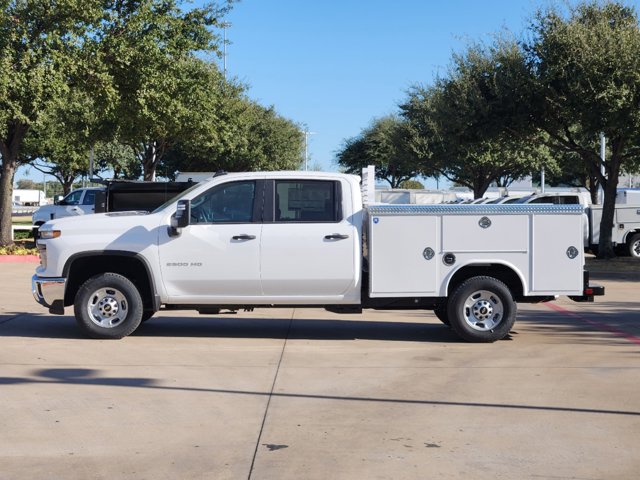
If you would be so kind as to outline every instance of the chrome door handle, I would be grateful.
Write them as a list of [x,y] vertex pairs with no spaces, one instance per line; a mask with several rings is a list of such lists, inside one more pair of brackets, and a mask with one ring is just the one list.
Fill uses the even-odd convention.
[[256,238],[256,236],[254,235],[241,234],[239,235],[234,235],[232,238],[232,240],[252,240]]
[[326,236],[324,238],[327,240],[338,240],[345,239],[349,238],[349,235],[343,234],[332,234],[328,235],[324,235]]

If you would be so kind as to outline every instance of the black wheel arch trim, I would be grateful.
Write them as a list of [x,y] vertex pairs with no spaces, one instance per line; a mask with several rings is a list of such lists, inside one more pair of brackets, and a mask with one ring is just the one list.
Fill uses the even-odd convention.
[[74,254],[69,257],[65,263],[62,276],[68,279],[71,268],[75,261],[83,258],[99,256],[101,257],[108,256],[116,256],[136,259],[142,264],[149,282],[149,286],[151,295],[151,301],[153,305],[154,311],[158,311],[161,305],[160,298],[157,292],[156,283],[147,259],[138,253],[129,251],[117,250],[95,250],[93,251],[85,251]]

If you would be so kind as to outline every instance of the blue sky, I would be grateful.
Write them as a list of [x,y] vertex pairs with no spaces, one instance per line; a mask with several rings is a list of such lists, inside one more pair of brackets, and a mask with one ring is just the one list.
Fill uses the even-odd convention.
[[523,30],[527,20],[541,3],[528,0],[490,1],[453,0],[441,1],[398,0],[394,1],[356,0],[303,2],[292,0],[242,0],[227,17],[232,26],[228,30],[227,73],[248,84],[250,96],[265,105],[273,105],[280,114],[306,126],[316,134],[309,137],[310,165],[326,170],[336,170],[335,154],[345,139],[359,134],[373,119],[396,111],[408,88],[417,83],[428,84],[437,76],[447,72],[452,52],[460,50],[471,41],[480,40],[505,28],[519,33]]
[[[309,137],[310,165],[334,172],[337,168],[334,158],[344,139],[355,136],[374,119],[396,111],[408,88],[418,83],[429,84],[435,77],[446,73],[453,52],[460,51],[471,41],[489,40],[491,35],[505,29],[521,35],[536,9],[548,5],[547,1],[519,0],[476,1],[470,0],[397,0],[393,1],[369,0],[316,1],[284,0],[243,0],[236,4],[226,19],[231,25],[227,30],[227,73],[249,86],[248,95],[266,106],[273,105],[280,114],[306,127],[316,134]],[[638,9],[639,0],[626,2]],[[15,179],[25,175],[22,169]]]

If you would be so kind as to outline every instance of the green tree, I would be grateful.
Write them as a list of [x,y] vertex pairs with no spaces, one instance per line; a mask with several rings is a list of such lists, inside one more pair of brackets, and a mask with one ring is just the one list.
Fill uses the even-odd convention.
[[22,153],[25,138],[31,129],[58,98],[65,96],[70,84],[81,72],[83,46],[90,41],[103,12],[100,3],[75,0],[54,3],[44,0],[4,2],[0,11],[0,153],[2,160],[0,171],[0,246],[11,244],[11,192],[16,169],[26,158]]
[[361,169],[373,164],[376,168],[376,178],[387,181],[392,188],[399,188],[402,182],[412,179],[420,173],[421,169],[419,160],[411,146],[410,142],[412,134],[408,123],[397,116],[391,115],[374,120],[369,127],[362,131],[359,136],[347,139],[336,156],[337,164],[347,173],[360,174]]
[[424,189],[424,185],[419,181],[415,180],[406,180],[401,183],[399,188],[406,189],[417,189],[419,190]]
[[28,179],[21,179],[16,182],[17,189],[24,189],[28,190],[33,189],[38,189],[35,181]]
[[207,124],[207,114],[212,115],[210,97],[219,94],[220,89],[208,91],[204,88],[211,85],[210,76],[220,76],[214,65],[197,59],[196,52],[218,53],[219,38],[211,28],[220,25],[220,19],[229,10],[231,2],[222,7],[211,5],[184,11],[176,0],[143,0],[131,10],[130,4],[116,5],[105,29],[105,35],[101,42],[99,55],[103,58],[120,95],[114,113],[120,141],[130,146],[141,163],[145,180],[154,180],[157,168],[169,148],[179,140],[188,140],[197,136]]
[[215,107],[217,115],[209,125],[209,129],[193,141],[181,141],[169,151],[163,169],[169,177],[177,171],[215,171],[220,170],[231,171],[294,170],[301,166],[304,137],[299,125],[279,115],[273,107],[264,107],[242,95],[242,87],[235,85],[225,89],[224,95],[217,99]]
[[120,142],[116,139],[108,142],[103,141],[99,142],[94,145],[94,153],[95,163],[100,171],[113,171],[113,178],[136,180],[142,176],[142,166],[132,149],[128,146]]
[[65,94],[52,102],[46,112],[41,115],[39,121],[33,125],[25,139],[22,155],[28,158],[31,165],[37,170],[54,177],[61,185],[65,195],[71,191],[73,184],[79,177],[88,173],[89,167],[90,133],[95,122],[94,105],[87,93],[72,84],[66,89]]
[[474,44],[463,53],[455,55],[448,76],[440,79],[431,87],[415,86],[410,90],[407,101],[401,105],[401,110],[416,133],[413,141],[414,149],[428,167],[455,183],[472,189],[476,198],[481,197],[492,183],[505,186],[552,161],[539,135],[526,126],[528,112],[521,103],[520,90],[512,88],[513,83],[522,83],[527,77],[523,53],[514,40],[500,38],[490,46]]
[[[532,37],[527,46],[532,77],[536,82],[532,97],[535,122],[560,148],[576,153],[604,188],[604,201],[601,226],[599,255],[606,258],[614,256],[611,239],[617,185],[620,172],[627,166],[637,162],[640,125],[640,34],[637,15],[633,9],[618,2],[585,2],[570,8],[565,16],[556,9],[539,11],[531,25]],[[605,133],[609,147],[607,158],[602,163],[598,150],[593,148],[601,132]],[[605,170],[604,176],[599,172],[602,165]]]

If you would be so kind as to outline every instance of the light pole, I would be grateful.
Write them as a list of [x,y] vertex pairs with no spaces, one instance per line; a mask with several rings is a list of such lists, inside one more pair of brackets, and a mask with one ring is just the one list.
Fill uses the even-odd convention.
[[224,78],[226,81],[227,67],[227,37],[226,33],[227,29],[228,28],[232,26],[232,24],[228,22],[224,22],[220,25],[223,29],[223,72]]
[[308,169],[308,138],[310,135],[314,135],[317,133],[315,132],[309,132],[307,128],[302,132],[305,136],[305,171],[309,170]]

